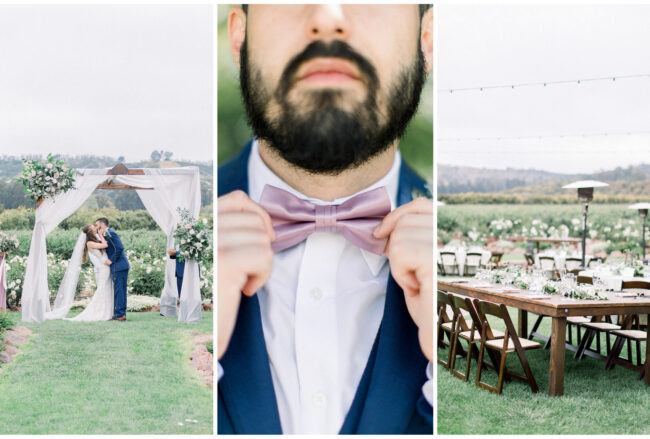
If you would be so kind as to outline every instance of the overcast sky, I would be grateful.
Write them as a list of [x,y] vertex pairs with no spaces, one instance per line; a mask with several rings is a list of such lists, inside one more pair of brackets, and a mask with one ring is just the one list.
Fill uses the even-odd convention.
[[[650,4],[633,6],[493,5],[443,5],[437,8],[438,94],[436,145],[439,163],[496,168],[532,168],[558,172],[588,172],[650,161]],[[646,74],[643,78],[573,84],[448,93],[447,89],[629,75]],[[577,137],[518,140],[457,140],[466,138],[597,134],[646,132],[639,135]]]
[[174,152],[174,158],[201,161],[212,161],[212,93],[214,81],[212,69],[212,7],[208,5],[197,6],[121,5],[30,6],[0,5],[0,154],[16,155],[27,153],[95,154],[125,157],[128,162],[149,157],[152,150],[162,149]]

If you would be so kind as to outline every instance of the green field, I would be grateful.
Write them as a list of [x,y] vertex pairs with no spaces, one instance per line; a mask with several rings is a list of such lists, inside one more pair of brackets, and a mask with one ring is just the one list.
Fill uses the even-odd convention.
[[[437,211],[438,237],[445,244],[454,239],[462,240],[469,244],[474,243],[481,245],[490,239],[522,239],[530,237],[543,237],[566,233],[572,237],[580,237],[582,232],[582,207],[577,203],[573,205],[537,205],[515,204],[481,205],[448,205],[439,207]],[[599,241],[600,247],[607,252],[629,249],[640,254],[641,228],[641,221],[637,212],[619,204],[594,204],[589,207],[588,226],[590,241]]]
[[[650,434],[650,389],[641,381],[637,379],[638,373],[617,366],[612,370],[604,371],[604,362],[587,357],[579,361],[573,359],[573,352],[567,351],[565,362],[565,391],[563,397],[549,397],[548,389],[549,350],[538,349],[525,352],[540,390],[538,394],[533,394],[528,385],[514,380],[503,385],[503,394],[497,395],[475,386],[476,360],[473,359],[468,383],[458,379],[439,364],[437,370],[437,422],[439,434],[644,434]],[[523,372],[515,353],[507,356],[507,366],[519,374]],[[481,376],[481,380],[496,386],[497,374],[490,370]],[[550,318],[545,318],[539,332],[550,335]],[[465,360],[459,358],[456,368],[464,370]],[[495,328],[503,330],[504,326],[490,318]],[[537,316],[529,315],[529,329]],[[445,349],[438,349],[438,355],[445,355],[449,352]],[[516,325],[516,312],[511,309],[511,316]],[[646,346],[642,342],[642,353]],[[604,351],[604,334],[602,346]]]
[[[0,377],[0,432],[6,434],[213,434],[213,393],[189,362],[188,356],[192,348],[190,341],[193,332],[212,333],[213,327],[212,312],[203,312],[203,321],[199,325],[181,324],[174,319],[161,317],[158,313],[128,313],[126,322],[84,322],[53,321],[26,324],[34,333],[11,363],[2,365]],[[10,313],[19,325],[20,313]],[[187,418],[199,422],[186,422]]]

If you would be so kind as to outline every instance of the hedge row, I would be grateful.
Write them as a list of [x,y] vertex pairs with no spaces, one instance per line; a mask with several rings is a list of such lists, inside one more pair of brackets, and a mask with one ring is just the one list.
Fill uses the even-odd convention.
[[[125,211],[109,208],[102,209],[89,209],[79,210],[60,223],[59,228],[66,230],[80,230],[86,224],[94,223],[97,218],[104,217],[109,219],[111,227],[117,231],[136,230],[143,230],[159,231],[160,229],[153,219],[146,210],[137,210]],[[4,230],[33,230],[35,221],[33,209],[21,208],[6,210],[0,213],[0,221]],[[207,218],[209,222],[209,227],[212,227],[212,208],[209,206],[201,211],[200,219]]]

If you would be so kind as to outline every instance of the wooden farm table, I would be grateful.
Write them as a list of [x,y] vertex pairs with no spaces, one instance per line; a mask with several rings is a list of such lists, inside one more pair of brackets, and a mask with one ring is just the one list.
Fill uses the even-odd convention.
[[539,254],[540,243],[552,243],[557,244],[562,243],[566,243],[581,244],[581,238],[555,238],[537,237],[535,238],[528,238],[527,242],[531,242],[535,243],[536,249]]
[[[570,299],[552,295],[549,299],[535,299],[524,297],[535,293],[523,290],[517,293],[510,293],[502,291],[499,285],[478,288],[471,285],[485,285],[486,282],[473,279],[451,279],[437,280],[437,286],[439,290],[480,299],[512,307],[519,308],[518,335],[527,338],[527,311],[552,317],[551,345],[549,375],[549,396],[561,396],[564,392],[564,374],[566,323],[567,316],[597,316],[627,314],[647,314],[650,319],[650,296],[640,297],[617,297],[612,293],[608,293],[610,300],[604,301]],[[644,378],[645,384],[650,386],[650,330],[646,342],[646,356]]]

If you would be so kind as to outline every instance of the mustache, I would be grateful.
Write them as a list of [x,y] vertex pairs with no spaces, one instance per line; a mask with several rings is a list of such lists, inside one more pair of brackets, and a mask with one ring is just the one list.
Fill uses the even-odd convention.
[[283,71],[280,81],[278,91],[282,96],[286,95],[296,79],[296,74],[301,65],[310,60],[320,57],[332,57],[344,59],[354,64],[360,72],[361,76],[366,82],[369,88],[378,89],[378,78],[376,70],[371,62],[366,58],[353,49],[350,45],[340,40],[334,40],[329,43],[319,40],[311,43],[301,52],[292,58]]

